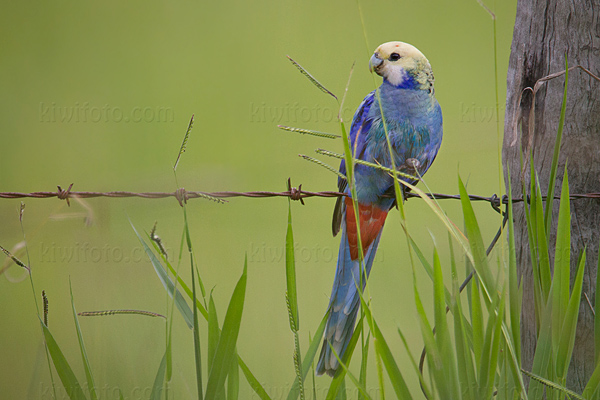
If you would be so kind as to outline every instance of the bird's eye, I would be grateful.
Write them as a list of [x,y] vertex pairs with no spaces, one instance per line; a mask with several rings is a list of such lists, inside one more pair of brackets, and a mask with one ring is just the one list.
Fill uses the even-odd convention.
[[397,53],[392,53],[389,58],[390,61],[396,61],[400,59],[402,57]]

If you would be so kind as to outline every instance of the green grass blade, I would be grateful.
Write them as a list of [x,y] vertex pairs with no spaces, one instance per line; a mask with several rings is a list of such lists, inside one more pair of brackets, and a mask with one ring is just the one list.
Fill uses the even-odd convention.
[[[202,400],[203,396],[202,371],[200,336],[198,318],[198,308],[193,306],[193,335],[196,379],[198,400]],[[191,251],[191,247],[187,247],[190,249],[190,262],[192,281],[192,304],[195,304],[197,299],[196,292],[196,285],[195,281],[196,273],[194,269],[194,263],[193,254]],[[188,245],[191,246],[189,238],[189,232],[187,229],[187,217],[185,222],[186,228],[186,235],[188,238]]]
[[376,351],[375,353],[378,383],[378,387],[380,392],[380,399],[383,400],[385,399],[385,386],[383,368],[382,362],[380,354]]
[[161,397],[165,380],[166,368],[166,352],[162,359],[156,374],[154,382],[150,396],[150,400],[161,400]]
[[[343,373],[339,374],[333,381],[330,387],[330,391],[333,386],[336,379],[340,378],[343,383],[344,376],[348,376],[353,383],[359,391],[359,398],[367,399],[372,400],[368,393],[365,386],[349,371],[345,362],[341,360],[333,348],[330,343],[330,346],[339,363],[343,370]],[[362,328],[362,319],[357,325],[357,329],[354,331],[353,336],[356,335],[358,340],[358,336],[361,334]],[[350,344],[348,348],[353,344],[352,350],[353,352],[357,340],[352,343],[352,337]],[[328,392],[327,399],[330,399]]]
[[342,379],[341,382],[340,386],[339,384],[339,389],[335,398],[335,400],[347,400],[346,392],[346,388],[345,379]]
[[293,358],[296,376],[299,383],[300,399],[305,400],[304,385],[304,380],[302,376],[302,362],[300,350],[298,330],[299,330],[299,315],[297,297],[297,292],[295,266],[294,244],[292,223],[291,204],[291,200],[288,199],[288,221],[286,237],[286,283],[287,287],[286,294],[286,302],[289,318],[290,328],[294,336],[294,353]]
[[547,301],[552,283],[549,255],[548,241],[545,228],[544,229],[542,196],[539,181],[537,175],[535,176],[536,192],[536,198],[535,215],[534,217],[536,222],[538,254],[539,260],[539,272],[541,289],[542,289],[541,297],[543,304]]
[[409,241],[413,250],[414,251],[425,270],[428,275],[432,281],[433,282],[434,277],[434,273],[433,268],[415,241],[409,235]]
[[83,338],[74,303],[72,288],[70,279],[69,278],[70,291],[70,295],[73,314],[77,334],[85,372],[88,389],[90,393],[90,399],[97,400],[96,386],[95,385],[92,372],[84,343]]
[[433,264],[434,270],[434,315],[436,330],[436,334],[435,338],[441,355],[443,376],[447,390],[442,396],[454,399],[460,398],[460,392],[458,382],[458,374],[455,356],[450,340],[450,334],[446,317],[446,310],[445,293],[446,289],[444,285],[441,264],[437,250],[434,246]]
[[[171,273],[175,276],[177,281],[177,285],[181,287],[191,301],[193,297],[192,291],[179,275],[175,269],[165,257],[161,255],[163,261],[167,267],[170,273]],[[197,299],[196,306],[203,317],[208,321],[208,312],[203,304]],[[160,253],[157,245],[153,241],[152,244],[156,251]]]
[[345,103],[346,98],[350,84],[356,62],[354,61],[350,69],[350,70],[346,86],[345,87],[341,102],[339,103],[338,116],[338,120],[342,123],[344,122],[343,117],[344,110],[343,110]]
[[[316,331],[314,336],[305,355],[303,359],[302,372],[302,378],[305,379],[312,364],[316,354],[320,346],[323,339],[323,335],[327,319],[329,315],[328,311],[324,316],[319,326]],[[299,382],[297,376],[293,383],[289,393],[288,392],[287,400],[296,400],[300,394],[299,389]]]
[[[491,374],[491,371],[495,366],[490,365],[491,356],[496,323],[496,319],[492,314],[488,319],[483,342],[483,346],[481,355],[481,359],[479,363],[479,368],[478,375],[479,379],[478,384],[479,394],[478,398],[487,398],[486,394],[490,385],[489,379]],[[497,309],[499,298],[496,298],[496,302],[495,300],[490,309]]]
[[214,300],[211,293],[209,297],[208,329],[208,348],[207,352],[208,368],[209,372],[212,367],[214,357],[219,340],[220,335],[220,331],[219,327],[218,318],[215,305]]
[[[171,330],[172,325],[170,323],[167,331],[168,335],[166,339],[166,373],[165,380],[166,382],[170,382],[172,377],[172,328]],[[171,320],[172,322],[172,317]]]
[[374,319],[371,319],[374,329],[373,333],[376,352],[380,355],[381,359],[390,379],[393,388],[398,398],[404,398],[408,399],[412,397],[401,372],[394,358],[392,353]]
[[[515,393],[521,396],[523,399],[528,400],[527,394],[525,390],[525,386],[522,375],[520,372],[520,363],[517,359],[515,348],[514,344],[512,342],[509,330],[504,320],[501,320],[501,327],[502,335],[504,339],[504,349],[507,353],[509,362],[508,363],[512,376],[513,381],[515,384]],[[522,294],[522,287],[521,292]]]
[[482,360],[482,356],[484,341],[483,314],[481,303],[481,298],[479,290],[479,282],[476,278],[471,285],[471,304],[470,308],[471,314],[471,323],[473,332],[472,337],[474,355],[479,369],[480,366],[480,360]]
[[595,369],[588,381],[583,391],[582,396],[586,399],[591,399],[595,392],[597,392],[598,388],[600,384],[600,364],[596,363]]
[[222,330],[217,348],[215,354],[212,367],[209,374],[206,391],[205,399],[214,399],[223,386],[227,375],[231,367],[231,363],[234,361],[235,349],[242,317],[246,287],[247,277],[247,257],[246,259],[243,272],[233,292],[225,317]]
[[191,267],[193,271],[195,266],[196,272],[196,277],[198,280],[199,286],[201,290],[202,297],[206,305],[205,299],[206,295],[204,286],[196,265],[195,262],[192,244],[189,228],[187,216],[187,209],[184,202],[183,208],[184,222],[184,228],[185,234],[188,250],[190,257]]
[[575,281],[573,287],[573,291],[567,307],[558,346],[556,368],[559,379],[566,381],[567,373],[571,360],[573,349],[575,342],[575,337],[582,294],[583,279],[585,267],[586,253],[584,249],[578,264],[578,269]]
[[493,300],[491,289],[495,287],[495,283],[488,264],[486,252],[481,233],[470,201],[465,187],[459,176],[459,190],[465,223],[466,231],[473,259],[473,265],[477,273],[482,286],[483,291],[490,302]]
[[499,305],[498,313],[495,317],[495,323],[489,363],[490,367],[488,371],[487,384],[487,391],[484,398],[492,398],[495,387],[494,384],[498,366],[498,358],[500,350],[500,341],[502,337],[502,326],[504,319],[505,301],[504,290]]
[[[317,399],[317,394],[316,390],[315,377],[316,373],[315,372],[314,363],[311,363],[311,374],[312,392],[313,396],[312,399],[315,400]],[[308,335],[309,342],[312,342],[312,337],[311,339],[310,331]]]
[[563,96],[557,134],[555,142],[553,157],[550,172],[549,185],[547,193],[547,197],[545,215],[544,219],[546,232],[549,233],[551,228],[552,220],[552,215],[556,182],[556,178],[561,144],[566,111],[567,95],[569,72],[568,61],[565,56],[565,62],[566,66],[565,71],[565,79]]
[[[301,400],[305,400],[304,383],[304,379],[302,375],[302,366],[301,353],[299,341],[299,336],[298,331],[293,331],[294,341],[294,351],[293,358],[294,366],[296,374],[296,377],[299,383],[298,387],[300,392],[300,396]],[[291,320],[291,314],[288,297],[286,295],[286,302],[288,306],[288,311]]]
[[298,310],[297,293],[296,280],[295,265],[294,244],[292,224],[291,201],[288,201],[288,220],[286,238],[286,273],[287,295],[289,304],[290,318],[290,327],[293,333],[299,330],[299,319]]
[[[422,252],[417,244],[409,234],[407,233],[408,240],[411,246],[428,275],[433,283],[434,277],[434,273],[433,269]],[[449,291],[444,287],[446,305],[451,305],[451,296]]]
[[239,368],[237,360],[238,359],[237,352],[235,352],[233,361],[231,362],[231,366],[229,372],[227,376],[227,400],[237,400],[239,396]]
[[[483,314],[480,293],[482,293],[487,304],[493,304],[495,283],[490,270],[482,237],[473,209],[464,185],[459,176],[459,189],[464,218],[465,229],[469,240],[469,244],[473,257],[471,266],[477,273],[471,286],[471,304],[470,309],[473,338],[473,349],[479,372],[485,367],[481,364],[486,361],[485,354],[485,347],[486,343],[483,325]],[[479,384],[485,378],[478,374]],[[492,305],[491,310],[496,310]]]
[[413,271],[413,287],[415,303],[416,308],[421,330],[421,333],[427,354],[427,363],[430,374],[431,387],[439,393],[445,391],[445,381],[440,375],[442,368],[442,360],[436,342],[431,325],[428,319],[419,294],[415,272]]
[[507,370],[507,363],[508,361],[506,352],[500,354],[501,359],[499,362],[499,369],[500,371],[496,382],[498,389],[495,398],[498,399],[511,400],[511,396],[509,393],[513,391],[514,383],[510,379],[511,377]]
[[[370,331],[367,335],[366,339],[363,339],[361,350],[361,366],[359,374],[360,384],[362,387],[366,387],[367,377],[367,366],[369,349],[370,339]],[[358,395],[358,400],[365,400],[365,397],[360,392]]]
[[[535,228],[535,218],[536,198],[535,191],[531,188],[531,195],[530,202],[524,202],[523,204],[525,217],[526,221],[530,258],[533,274],[534,300],[536,327],[541,326],[541,316],[543,312],[541,280],[539,269],[537,239],[537,231]],[[526,199],[528,195],[526,186],[523,182],[522,189],[522,197]],[[534,180],[533,175],[531,181],[532,188]],[[533,169],[532,170],[532,174],[534,174]]]
[[[594,308],[594,325],[595,347],[595,361],[596,365],[600,365],[600,314],[598,308],[600,304],[600,290],[596,289]],[[597,273],[596,288],[600,288],[600,273]],[[597,271],[600,271],[600,252],[599,252],[597,268]]]
[[339,397],[340,388],[341,389],[348,371],[346,366],[349,362],[355,349],[359,336],[361,335],[363,323],[362,317],[357,324],[346,350],[342,361],[331,345],[329,344],[334,354],[342,367],[336,374],[331,383],[326,396],[326,400],[333,400]]
[[509,289],[510,325],[513,343],[515,347],[516,357],[520,365],[521,362],[521,334],[520,330],[522,297],[518,282],[520,281],[517,270],[515,239],[515,227],[514,227],[512,194],[510,172],[508,170],[508,209],[507,211],[509,216],[508,221],[509,238],[508,236],[509,263],[508,269]]
[[[193,331],[194,353],[197,391],[197,395],[199,400],[203,398],[202,365],[200,333],[198,318],[198,307],[193,307]],[[205,301],[205,290],[199,273],[195,265],[194,256],[187,215],[187,210],[184,203],[183,207],[184,223],[184,230],[190,261],[190,269],[192,280],[192,304],[196,304],[198,302],[198,298],[196,290],[196,280],[197,278],[202,295],[202,297]],[[187,134],[184,142],[187,140]]]
[[385,367],[397,397],[401,399],[411,399],[412,397],[404,379],[398,367],[390,349],[385,340],[371,312],[362,295],[359,290],[361,306],[365,313],[365,317],[372,333],[376,352],[380,357]]
[[433,397],[431,393],[431,390],[426,382],[412,353],[407,341],[400,328],[398,326],[398,332],[401,339],[404,345],[406,351],[409,356],[412,365],[414,370],[418,377],[422,388],[425,392],[427,398],[432,399]]
[[261,400],[271,400],[267,393],[260,383],[255,377],[247,366],[243,361],[238,355],[237,361],[239,366],[251,387]]
[[73,371],[57,343],[46,325],[40,320],[47,347],[58,375],[66,392],[71,400],[82,400],[86,399],[85,395]]
[[554,269],[553,284],[557,285],[556,290],[553,291],[553,313],[557,322],[554,326],[558,326],[554,337],[557,341],[558,339],[569,301],[570,273],[571,231],[571,219],[570,210],[569,187],[566,166],[565,166],[559,211],[555,248]]
[[[454,259],[452,243],[452,239],[449,234],[449,242],[451,258],[452,285],[453,295],[453,302],[451,302],[451,309],[454,321],[454,332],[457,362],[458,372],[459,386],[462,392],[463,398],[470,399],[476,399],[475,390],[477,384],[474,366],[466,330],[466,318],[463,313],[458,282],[458,273]],[[431,398],[431,396],[426,397]]]
[[193,329],[193,314],[187,303],[179,291],[175,287],[172,280],[167,274],[161,263],[140,235],[135,227],[130,220],[130,223],[152,264],[157,275],[170,296],[170,297],[175,299],[175,303],[189,328]]
[[[552,302],[549,301],[544,310],[541,320],[542,320],[542,324],[539,330],[539,334],[534,356],[532,368],[532,373],[541,376],[547,375],[548,366],[552,357],[552,334],[551,330],[552,312]],[[542,399],[543,393],[544,392],[542,384],[537,380],[531,380],[529,385],[528,396],[531,400]]]
[[286,56],[294,66],[318,88],[323,92],[330,95],[336,99],[337,101],[337,96],[336,96],[330,91],[326,88],[318,81],[305,69],[288,55],[289,56]]

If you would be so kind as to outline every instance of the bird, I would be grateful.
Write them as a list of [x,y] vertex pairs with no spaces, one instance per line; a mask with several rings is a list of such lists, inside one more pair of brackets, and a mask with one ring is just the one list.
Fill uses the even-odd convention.
[[[429,168],[436,157],[442,142],[443,127],[442,112],[434,91],[434,77],[430,63],[423,53],[411,44],[395,41],[380,45],[369,60],[369,70],[384,78],[382,84],[366,96],[354,114],[348,138],[353,157],[389,168],[393,165],[400,171],[415,176],[422,176]],[[324,332],[323,343],[317,366],[317,375],[326,374],[333,377],[340,368],[338,356],[342,361],[353,333],[360,302],[358,288],[361,284],[363,290],[371,269],[388,212],[396,205],[393,178],[386,171],[355,163],[354,174],[357,199],[352,199],[351,191],[346,179],[338,178],[338,190],[347,195],[336,200],[332,223],[333,236],[342,231],[334,282],[328,307],[329,314]],[[361,276],[356,218],[354,213],[353,200],[358,201],[360,235],[364,257],[363,276]],[[343,160],[340,166],[341,174],[346,175],[347,166]],[[394,165],[391,158],[386,136],[386,131],[392,148]],[[400,177],[411,184],[416,184],[418,180]]]

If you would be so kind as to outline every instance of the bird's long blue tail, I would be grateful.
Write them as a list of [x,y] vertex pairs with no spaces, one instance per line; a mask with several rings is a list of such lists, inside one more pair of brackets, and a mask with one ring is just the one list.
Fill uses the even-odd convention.
[[351,248],[348,239],[346,224],[342,222],[342,232],[336,273],[329,305],[329,315],[325,329],[323,345],[317,366],[317,374],[326,373],[330,376],[334,376],[339,367],[339,363],[336,354],[342,360],[353,333],[358,310],[360,302],[360,298],[357,290],[362,281],[363,289],[370,272],[381,235],[382,229],[378,232],[376,237],[367,249],[365,249],[364,268],[367,276],[360,277],[360,267],[358,258],[351,260]]

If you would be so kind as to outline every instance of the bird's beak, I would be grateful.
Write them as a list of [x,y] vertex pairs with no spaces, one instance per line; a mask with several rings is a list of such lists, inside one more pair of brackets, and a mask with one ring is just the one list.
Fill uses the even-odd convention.
[[372,72],[378,72],[379,67],[382,65],[383,61],[379,56],[377,52],[370,58],[369,65],[369,70]]

